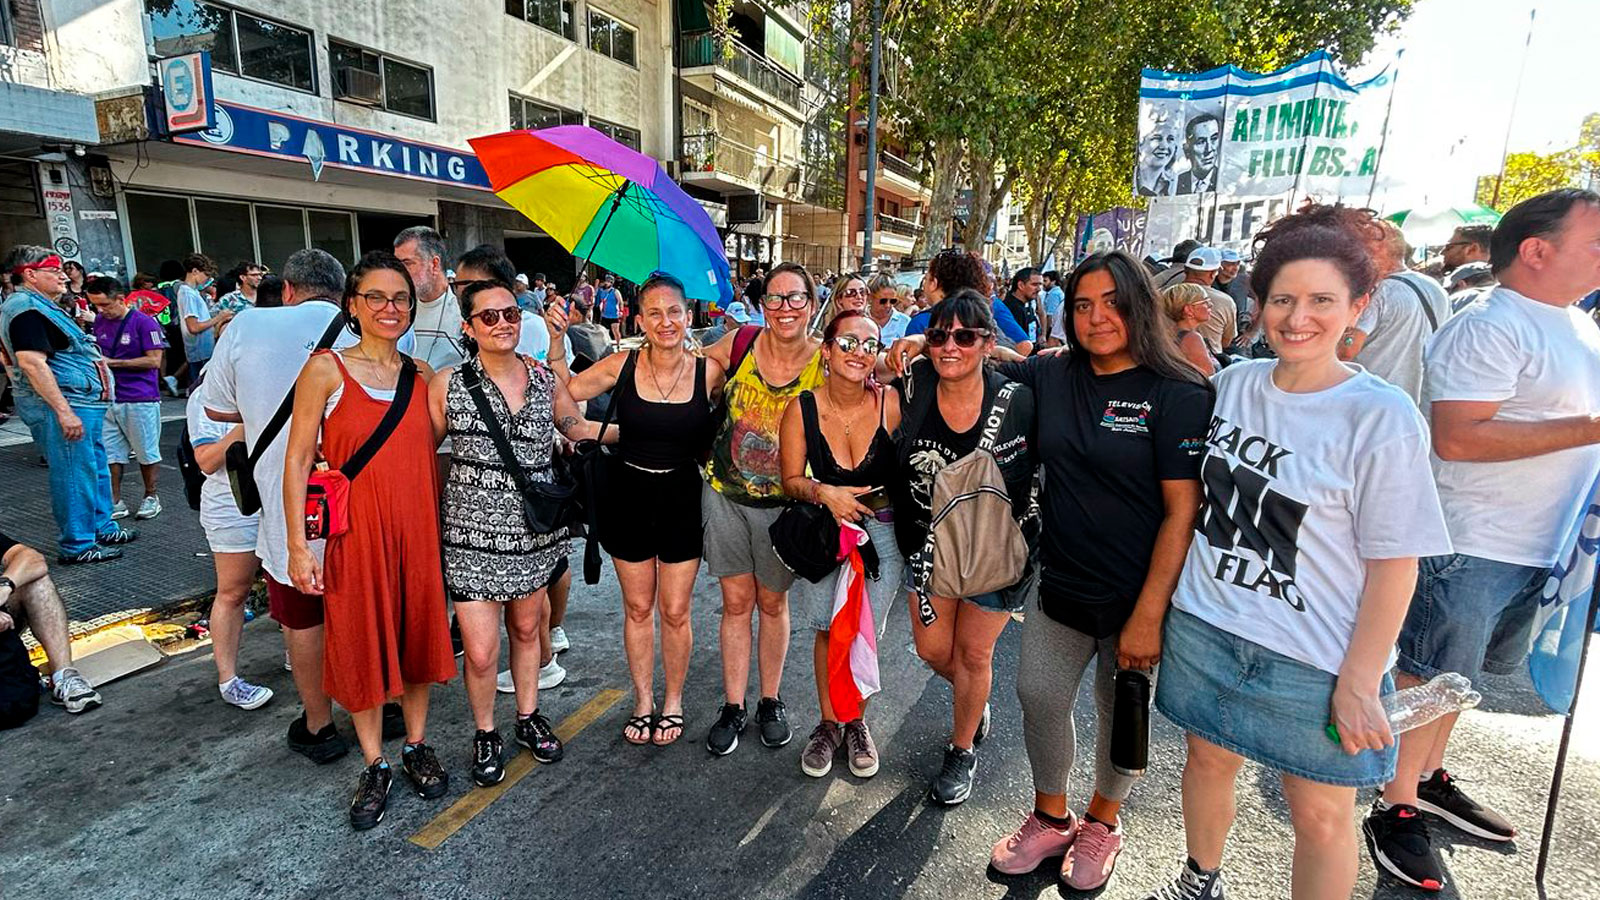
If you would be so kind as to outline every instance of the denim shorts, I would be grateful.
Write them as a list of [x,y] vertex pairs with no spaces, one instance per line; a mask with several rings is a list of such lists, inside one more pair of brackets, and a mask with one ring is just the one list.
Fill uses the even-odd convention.
[[[1365,750],[1351,756],[1326,734],[1336,676],[1287,657],[1218,628],[1189,613],[1172,608],[1166,620],[1156,707],[1169,719],[1192,735],[1278,771],[1316,782],[1346,787],[1370,787],[1385,784],[1395,776],[1396,745],[1381,751]],[[1392,678],[1385,674],[1381,693],[1393,691]]]
[[[895,539],[893,524],[869,517],[863,524],[879,559],[879,579],[867,581],[867,596],[872,605],[877,635],[882,636],[890,610],[900,603],[903,592],[904,561]],[[802,578],[796,577],[791,588],[791,600],[806,612],[813,629],[824,633],[831,629],[838,576],[841,567],[816,584]]]
[[107,411],[103,428],[103,437],[108,463],[127,464],[131,459],[142,465],[152,465],[162,461],[160,446],[161,436],[161,404],[157,402],[114,403]]
[[1499,675],[1512,674],[1525,662],[1533,642],[1532,625],[1550,569],[1495,561],[1457,553],[1420,559],[1418,581],[1398,642],[1398,669],[1427,680],[1442,672],[1457,672],[1473,680],[1483,671]]

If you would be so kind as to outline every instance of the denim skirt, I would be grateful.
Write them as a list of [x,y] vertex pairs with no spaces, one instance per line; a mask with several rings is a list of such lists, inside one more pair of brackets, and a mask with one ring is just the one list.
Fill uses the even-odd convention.
[[[1336,676],[1222,630],[1189,613],[1172,608],[1166,620],[1156,706],[1169,720],[1200,738],[1273,769],[1316,782],[1345,787],[1370,787],[1385,784],[1394,777],[1397,747],[1348,754],[1326,734]],[[1387,694],[1395,688],[1387,673],[1380,693]]]

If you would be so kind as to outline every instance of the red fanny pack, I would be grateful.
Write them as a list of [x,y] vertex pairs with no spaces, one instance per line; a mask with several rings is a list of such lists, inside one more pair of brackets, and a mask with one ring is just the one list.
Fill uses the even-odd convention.
[[317,540],[337,537],[347,532],[350,524],[349,501],[350,485],[394,431],[409,406],[416,377],[415,364],[409,356],[403,356],[396,393],[379,425],[350,459],[337,469],[321,468],[314,470],[307,478],[304,518],[307,540]]

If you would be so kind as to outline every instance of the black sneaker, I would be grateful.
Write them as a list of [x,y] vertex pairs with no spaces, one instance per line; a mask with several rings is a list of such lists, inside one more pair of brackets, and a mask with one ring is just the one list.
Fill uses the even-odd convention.
[[448,774],[443,768],[431,747],[423,743],[405,745],[401,755],[401,767],[410,781],[416,793],[424,799],[437,799],[448,792]]
[[977,766],[975,750],[964,750],[948,744],[940,773],[934,780],[930,789],[930,800],[941,805],[956,805],[965,801],[971,792]]
[[500,783],[505,776],[505,750],[502,738],[497,730],[477,730],[473,740],[471,778],[478,786],[487,787]]
[[1398,803],[1385,810],[1375,804],[1363,824],[1363,830],[1369,850],[1377,866],[1408,885],[1431,891],[1443,890],[1444,878],[1441,865],[1431,848],[1426,825],[1417,807]]
[[1490,841],[1506,842],[1516,838],[1516,829],[1499,813],[1474,801],[1463,792],[1450,774],[1441,768],[1418,786],[1418,807],[1421,811],[1435,815],[1465,833]]
[[778,698],[763,698],[759,700],[755,718],[760,732],[762,743],[769,748],[776,748],[786,745],[792,739],[793,733],[787,720],[786,707],[779,696]]
[[536,710],[527,717],[517,717],[514,728],[516,742],[527,748],[537,762],[548,764],[560,761],[564,755],[564,746],[555,734],[547,718]]
[[311,733],[306,724],[306,717],[304,713],[292,722],[287,735],[287,742],[290,749],[305,756],[318,765],[330,763],[346,755],[349,749],[347,742],[331,722],[315,734]]
[[382,708],[382,739],[387,740],[394,740],[406,737],[407,731],[404,719],[402,706],[398,703],[385,703]]
[[75,554],[58,556],[58,563],[62,565],[72,565],[108,561],[118,559],[124,555],[124,551],[119,547],[110,547],[97,544]]
[[707,750],[715,755],[723,756],[732,752],[737,748],[740,734],[746,728],[747,718],[745,709],[741,704],[725,703],[722,707],[717,721],[711,728],[707,738]]
[[368,830],[380,823],[386,811],[387,797],[393,782],[392,770],[386,761],[380,760],[364,769],[359,777],[357,789],[350,805],[349,813],[351,826],[358,831]]
[[1158,888],[1145,896],[1142,900],[1226,900],[1221,873],[1217,870],[1207,873],[1201,871],[1189,860],[1182,868],[1179,874],[1173,881]]
[[984,707],[980,722],[974,734],[973,741],[974,747],[981,745],[988,735],[991,729],[992,721],[992,714],[991,704],[986,703]]

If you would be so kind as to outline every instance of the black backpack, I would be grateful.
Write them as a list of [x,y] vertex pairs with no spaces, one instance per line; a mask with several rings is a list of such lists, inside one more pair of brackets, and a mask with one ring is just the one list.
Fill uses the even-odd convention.
[[185,497],[191,509],[198,511],[201,506],[201,492],[206,476],[197,461],[187,424],[181,429],[177,448],[177,465],[184,484]]

